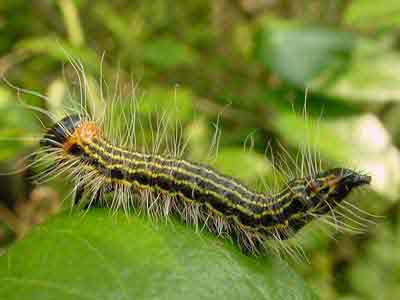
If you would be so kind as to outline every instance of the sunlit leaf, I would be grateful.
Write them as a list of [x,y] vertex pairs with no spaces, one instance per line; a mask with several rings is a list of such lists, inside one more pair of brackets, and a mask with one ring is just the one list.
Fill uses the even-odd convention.
[[400,21],[400,2],[396,0],[380,0],[378,6],[376,1],[372,0],[354,0],[350,2],[350,4],[346,11],[345,18],[345,24],[362,29],[374,30],[389,29],[397,28]]
[[392,45],[385,43],[380,44],[374,41],[362,39],[357,44],[352,62],[346,71],[342,75],[338,77],[336,82],[325,90],[328,94],[352,100],[361,101],[382,102],[387,101],[400,100],[400,56],[395,50],[391,49]]
[[397,166],[400,164],[399,153],[397,149],[392,143],[388,133],[381,121],[371,114],[366,114],[355,117],[342,118],[340,119],[322,120],[305,119],[301,116],[290,113],[281,115],[279,120],[276,124],[276,128],[290,145],[304,149],[302,155],[310,155],[314,159],[312,165],[317,165],[321,160],[329,162],[329,165],[353,167],[370,173],[373,179],[371,185],[373,189],[395,201],[400,190],[400,172]]

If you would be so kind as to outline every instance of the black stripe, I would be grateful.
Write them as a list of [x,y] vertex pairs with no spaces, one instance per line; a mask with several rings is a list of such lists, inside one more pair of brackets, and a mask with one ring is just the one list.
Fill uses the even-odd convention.
[[[204,177],[208,178],[213,181],[228,187],[233,190],[241,194],[247,198],[254,196],[254,193],[247,187],[237,179],[226,175],[222,175],[221,173],[209,166],[206,166],[196,162],[187,160],[185,161],[191,165],[184,164],[180,164],[180,167],[191,173],[194,173]],[[128,150],[116,147],[112,148],[107,144],[100,139],[94,139],[93,143],[100,144],[102,148],[104,148],[106,152],[111,153],[116,156],[120,156],[126,159],[141,161],[145,160],[142,155],[148,155],[142,153],[138,154],[130,151],[124,152]],[[146,161],[156,163],[168,167],[174,167],[179,160],[175,160],[172,158],[166,158],[174,161],[165,161],[154,156],[146,159]],[[265,198],[260,197],[259,201],[263,201]]]
[[[261,218],[256,218],[232,206],[232,204],[247,208],[254,214],[259,214],[263,212],[264,208],[246,203],[236,195],[226,190],[221,189],[200,178],[194,178],[189,175],[176,172],[168,171],[143,163],[132,163],[124,164],[125,161],[115,161],[109,156],[105,154],[93,147],[88,147],[92,153],[97,155],[108,164],[121,164],[128,168],[133,170],[143,169],[152,174],[156,174],[154,177],[142,172],[134,173],[130,173],[122,169],[109,169],[97,160],[86,153],[82,157],[86,163],[92,165],[106,177],[119,180],[135,181],[142,185],[152,188],[157,187],[172,193],[179,192],[185,197],[199,203],[207,203],[216,210],[228,217],[233,216],[237,217],[240,223],[247,226],[257,227],[262,226],[267,227],[280,224],[289,219],[291,215],[306,210],[304,199],[298,196],[304,186],[294,181],[283,191],[276,196],[281,197],[286,194],[284,198],[270,208],[275,211],[290,203],[280,214],[274,215],[266,215]],[[218,198],[206,191],[212,191],[228,199],[229,203],[225,203]],[[184,183],[177,182],[176,180],[189,182],[193,185],[198,187],[198,189]],[[174,167],[179,167],[184,169],[185,165],[179,165],[179,161],[176,161]],[[274,201],[274,198],[264,198],[263,201]],[[161,177],[156,175],[161,173],[169,177]],[[252,193],[252,201],[257,201],[256,197]],[[152,161],[150,156],[148,162]],[[162,165],[162,160],[158,162]]]

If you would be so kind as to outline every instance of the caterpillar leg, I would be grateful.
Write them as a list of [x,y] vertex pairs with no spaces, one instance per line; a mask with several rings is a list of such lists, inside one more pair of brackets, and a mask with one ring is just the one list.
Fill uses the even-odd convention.
[[[102,194],[100,190],[96,192],[89,202],[84,205],[83,209],[87,210],[85,209],[96,207],[101,207],[100,200],[101,202],[101,196]],[[79,187],[76,191],[75,195],[74,196],[74,206],[79,206],[79,205],[81,202],[85,193],[85,188],[83,187]]]
[[82,199],[85,191],[84,187],[80,185],[78,185],[78,187],[75,193],[74,198],[74,206],[78,206]]
[[[104,195],[105,190],[104,188],[100,188],[93,192],[89,190],[87,190],[85,184],[83,184],[82,180],[79,179],[76,185],[77,186],[74,197],[74,206],[78,206],[81,202],[85,194],[89,193],[89,195],[92,194],[92,196],[90,196],[90,200],[84,207],[85,209],[91,207],[97,206],[100,207],[100,203],[102,195]],[[108,187],[107,191],[107,193],[109,189]]]
[[101,200],[101,196],[104,195],[101,190],[100,188],[99,190],[97,190],[91,198],[89,202],[85,204],[84,209],[94,208],[98,207],[96,208],[102,207]]
[[[107,187],[105,188],[101,188],[95,191],[93,195],[91,196],[90,197],[89,201],[82,208],[87,209],[96,207],[100,208],[105,206],[103,196],[104,198],[106,194],[111,193],[115,190],[111,187]],[[77,206],[81,203],[82,199],[87,191],[86,191],[84,186],[80,185],[76,191],[74,198],[74,205]]]

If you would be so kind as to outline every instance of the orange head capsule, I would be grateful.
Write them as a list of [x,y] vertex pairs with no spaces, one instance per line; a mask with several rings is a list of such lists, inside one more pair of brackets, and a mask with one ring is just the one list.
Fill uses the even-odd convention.
[[79,148],[85,144],[91,141],[95,137],[100,134],[100,130],[94,122],[82,120],[79,115],[71,115],[64,118],[48,130],[40,142],[41,147],[63,148],[66,152],[71,153],[75,152],[77,148]]

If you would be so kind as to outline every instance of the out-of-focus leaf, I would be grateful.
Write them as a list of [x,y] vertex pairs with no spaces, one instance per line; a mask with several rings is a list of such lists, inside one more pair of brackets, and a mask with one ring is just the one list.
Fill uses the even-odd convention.
[[[373,189],[391,199],[396,199],[400,189],[400,172],[398,167],[400,164],[400,155],[396,147],[393,145],[388,133],[381,122],[373,114],[365,114],[358,117],[347,118],[332,120],[314,120],[310,119],[306,120],[303,117],[287,113],[289,114],[281,114],[280,118],[275,125],[277,130],[289,144],[295,147],[302,145],[306,146],[317,162],[321,159],[330,161],[330,163],[337,166],[357,168],[369,172],[372,177],[372,185]],[[316,155],[318,150],[320,157]]]
[[400,2],[397,0],[382,0],[378,3],[374,0],[352,0],[347,10],[345,16],[345,23],[350,26],[362,29],[374,30],[385,29],[392,29],[397,28],[400,21]]
[[185,137],[188,141],[187,152],[189,158],[195,161],[204,161],[207,157],[207,156],[211,155],[212,147],[211,131],[205,118],[199,118],[195,119],[186,126],[185,131]]
[[379,119],[370,113],[364,116],[338,125],[337,130],[337,134],[345,136],[349,146],[353,148],[353,151],[349,153],[351,161],[357,166],[371,174],[372,178],[372,187],[387,198],[392,200],[397,201],[400,190],[400,171],[398,167],[400,164],[400,154],[398,150],[393,144],[388,132]]
[[146,63],[153,65],[161,69],[165,69],[176,66],[181,65],[190,64],[194,62],[196,58],[195,53],[187,46],[183,44],[176,40],[168,39],[158,39],[148,43],[144,45],[143,53],[144,57],[143,58]]
[[[0,257],[2,254],[2,250],[13,242],[15,241],[16,237],[16,235],[14,231],[6,224],[1,221],[2,216],[0,213]],[[0,204],[2,200],[0,198]]]
[[183,88],[166,88],[158,86],[154,86],[146,89],[142,98],[138,103],[138,111],[141,113],[156,113],[160,116],[166,114],[167,119],[183,123],[191,119],[193,110],[193,104],[195,101],[195,95],[190,90]]
[[312,89],[308,90],[304,89],[293,91],[288,91],[286,88],[281,90],[274,91],[266,90],[258,99],[258,101],[263,102],[277,111],[280,112],[299,114],[304,112],[305,108],[308,115],[316,119],[323,117],[325,119],[359,115],[365,113],[365,104],[357,102],[346,101],[348,99],[337,97],[330,97],[319,91]]
[[129,18],[122,16],[119,11],[117,13],[114,9],[113,6],[108,3],[97,2],[94,8],[94,16],[99,19],[100,23],[108,29],[111,33],[116,42],[121,43],[125,49],[126,50],[133,50],[128,52],[135,53],[136,49],[127,49],[125,48],[131,47],[139,41],[146,32],[146,24],[143,24],[143,19],[137,11],[136,14],[132,11]]
[[273,72],[277,74],[283,79],[297,86],[303,87],[308,85],[320,75],[324,72],[336,70],[342,70],[348,63],[350,59],[353,46],[353,38],[351,34],[317,27],[306,27],[299,24],[273,20],[269,20],[261,25],[261,28],[256,35],[255,46],[255,53],[261,64]]
[[338,96],[347,99],[359,101],[363,101],[382,102],[387,101],[400,100],[400,55],[395,51],[391,49],[391,45],[384,44],[382,45],[370,40],[360,39],[354,54],[352,62],[347,71],[340,76],[335,84],[328,88],[325,92],[331,95]]
[[64,25],[68,34],[68,37],[71,44],[78,47],[84,45],[84,34],[80,22],[79,13],[75,1],[69,0],[62,0],[57,2],[63,15]]
[[[64,117],[65,111],[65,105],[64,100],[67,94],[67,87],[65,81],[58,78],[53,81],[54,82],[49,83],[47,94],[48,94],[48,99],[47,103],[49,112],[53,113],[54,116],[59,120]],[[75,99],[77,103],[79,99]]]
[[[400,228],[399,224],[390,224],[388,221],[376,227],[372,240],[369,240],[363,248],[363,255],[355,257],[352,268],[348,269],[348,281],[354,291],[361,295],[363,299],[390,299],[395,295],[399,295],[400,291],[400,287],[398,283],[400,279],[400,257],[396,254],[400,246]],[[367,280],[368,284],[365,283]]]
[[268,160],[263,155],[250,150],[245,152],[243,148],[235,147],[230,148],[227,147],[220,149],[220,150],[216,158],[214,165],[217,169],[226,174],[239,178],[247,183],[255,183],[258,179],[263,178],[270,174],[271,170],[271,166]]
[[11,96],[9,91],[5,88],[4,87],[0,87],[0,107],[3,107],[9,104]]
[[100,63],[101,59],[92,49],[88,48],[81,48],[75,47],[71,45],[67,42],[62,40],[56,36],[47,36],[45,37],[38,37],[21,40],[17,43],[16,48],[19,51],[28,51],[32,52],[36,54],[46,54],[58,61],[65,62],[69,62],[72,60],[81,62],[86,67],[92,72],[96,74],[100,71]]
[[0,88],[0,160],[14,159],[17,153],[21,153],[26,147],[31,146],[37,143],[40,132],[40,127],[36,121],[35,116],[28,108],[24,108],[22,105],[18,105],[17,101],[7,89]]
[[253,27],[252,27],[247,24],[242,24],[236,27],[235,26],[234,39],[234,44],[238,51],[239,52],[245,57],[251,57],[253,45]]
[[314,119],[306,119],[302,116],[290,112],[286,113],[281,113],[278,120],[274,123],[276,129],[287,143],[295,148],[310,147],[310,152],[315,155],[318,148],[323,157],[336,162],[345,160],[348,154],[348,151],[351,151],[351,147],[346,145],[345,138],[337,135],[333,138],[333,134],[332,129],[335,129],[334,121],[318,121]]
[[236,246],[207,234],[196,234],[193,229],[181,224],[163,224],[158,227],[155,223],[136,216],[126,216],[122,213],[111,214],[101,210],[88,212],[84,217],[76,214],[59,216],[47,224],[36,229],[32,234],[9,249],[8,253],[0,258],[1,273],[0,280],[3,284],[0,293],[2,299],[107,299],[259,299],[312,299],[316,298],[295,273],[282,261],[274,257],[251,257],[241,254]]

